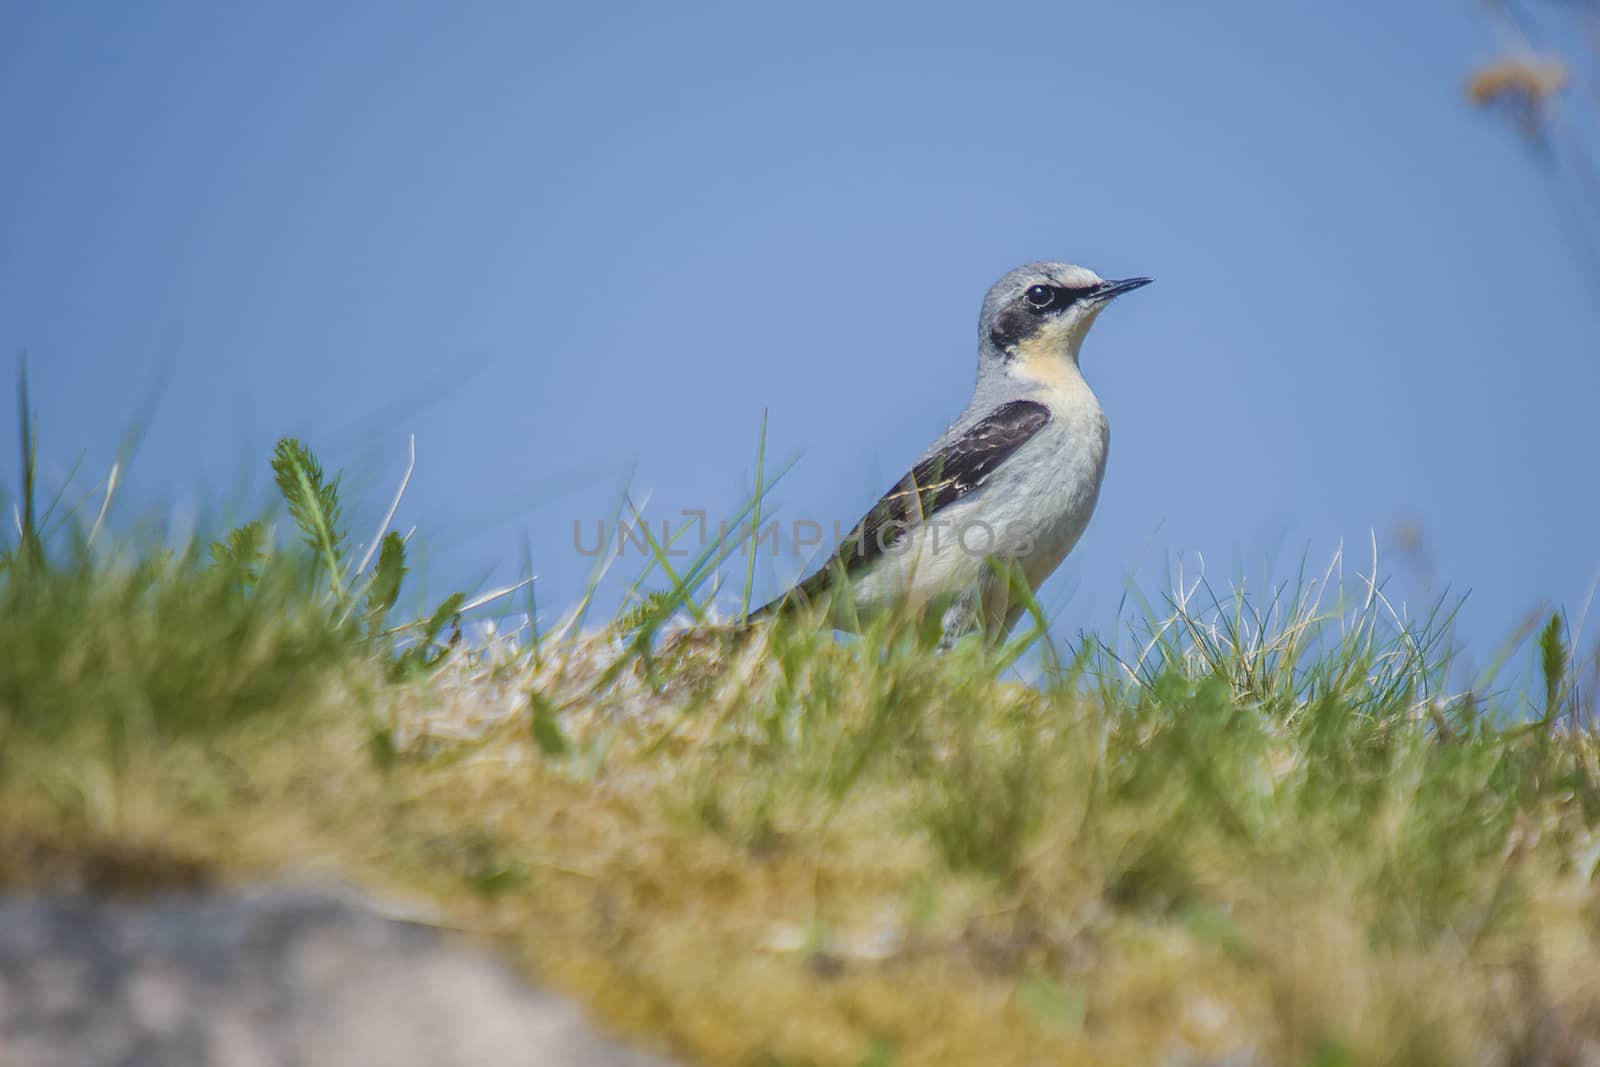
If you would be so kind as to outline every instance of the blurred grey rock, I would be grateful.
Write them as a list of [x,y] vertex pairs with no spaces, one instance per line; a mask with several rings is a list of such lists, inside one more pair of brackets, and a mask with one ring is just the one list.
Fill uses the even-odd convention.
[[266,890],[248,893],[167,895],[142,899],[0,895],[0,1063],[10,1067],[266,1067],[270,1065],[419,1067],[569,1065],[576,1067],[645,1067],[659,1063],[597,1034],[572,1002],[532,988],[489,954],[427,928],[382,918],[338,897],[310,892]]

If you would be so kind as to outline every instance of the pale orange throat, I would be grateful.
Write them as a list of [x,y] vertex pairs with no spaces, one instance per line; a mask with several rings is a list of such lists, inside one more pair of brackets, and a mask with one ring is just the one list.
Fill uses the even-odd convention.
[[1058,343],[1046,343],[1041,339],[1031,339],[1020,343],[1014,348],[1015,354],[1009,370],[1014,377],[1051,388],[1063,388],[1079,375],[1071,359]]

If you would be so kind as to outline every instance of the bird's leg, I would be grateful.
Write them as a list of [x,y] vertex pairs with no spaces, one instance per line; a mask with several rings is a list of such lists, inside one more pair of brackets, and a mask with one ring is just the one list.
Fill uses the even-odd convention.
[[993,584],[994,576],[986,570],[978,579],[954,596],[944,608],[941,619],[942,633],[939,645],[941,650],[949,650],[960,638],[983,628],[983,608],[989,597],[989,587]]

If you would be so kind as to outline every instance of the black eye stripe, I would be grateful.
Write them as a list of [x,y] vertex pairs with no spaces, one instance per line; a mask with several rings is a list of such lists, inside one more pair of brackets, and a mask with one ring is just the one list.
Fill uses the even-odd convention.
[[1064,310],[1079,300],[1095,292],[1100,287],[1092,286],[1070,288],[1063,286],[1037,284],[1029,287],[1024,291],[1022,301],[1029,310],[1038,313]]

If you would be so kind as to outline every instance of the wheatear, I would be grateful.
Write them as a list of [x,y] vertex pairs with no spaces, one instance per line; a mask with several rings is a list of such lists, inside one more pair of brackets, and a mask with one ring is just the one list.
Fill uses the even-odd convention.
[[1106,463],[1110,431],[1103,410],[1079,370],[1080,346],[1100,311],[1116,296],[1150,283],[1149,277],[1107,281],[1083,267],[1040,261],[1010,271],[991,288],[981,309],[976,387],[967,408],[853,529],[825,565],[780,597],[751,614],[752,620],[809,604],[827,603],[832,626],[855,630],[885,610],[908,609],[924,617],[936,612],[947,645],[965,633],[981,629],[991,641],[1011,630],[1024,605],[1011,586],[1018,577],[1035,592],[1078,541],[1095,507]]

